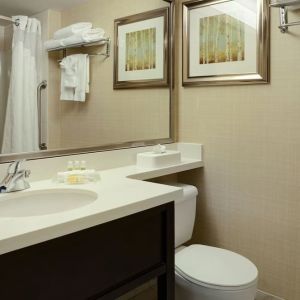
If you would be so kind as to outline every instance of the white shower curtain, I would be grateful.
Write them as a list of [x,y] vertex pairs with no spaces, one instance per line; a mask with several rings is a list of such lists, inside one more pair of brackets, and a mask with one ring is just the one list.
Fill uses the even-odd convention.
[[38,119],[37,96],[37,87],[40,80],[41,41],[41,23],[36,19],[23,16],[12,17],[20,20],[19,26],[14,25],[14,31],[12,49],[12,62],[10,83],[6,114],[2,149],[2,153],[17,153],[39,151],[38,138]]

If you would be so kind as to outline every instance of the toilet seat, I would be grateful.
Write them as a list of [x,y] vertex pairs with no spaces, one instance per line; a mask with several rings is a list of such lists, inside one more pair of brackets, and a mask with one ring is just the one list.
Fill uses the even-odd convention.
[[256,284],[258,273],[256,266],[248,259],[236,253],[223,249],[200,245],[192,245],[176,253],[175,258],[175,267],[176,273],[188,281],[198,285],[207,287],[212,289],[229,290],[240,290]]

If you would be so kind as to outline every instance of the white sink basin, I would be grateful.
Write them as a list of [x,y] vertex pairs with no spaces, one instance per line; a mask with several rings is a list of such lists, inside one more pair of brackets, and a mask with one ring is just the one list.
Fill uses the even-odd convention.
[[137,156],[137,167],[142,168],[160,168],[178,164],[181,162],[181,152],[172,150],[168,150],[164,153],[159,153],[149,152],[139,153]]
[[37,216],[58,213],[75,209],[91,204],[97,199],[98,195],[95,193],[90,191],[77,189],[47,189],[49,190],[44,190],[24,192],[18,192],[1,196],[0,199],[0,217],[20,217]]

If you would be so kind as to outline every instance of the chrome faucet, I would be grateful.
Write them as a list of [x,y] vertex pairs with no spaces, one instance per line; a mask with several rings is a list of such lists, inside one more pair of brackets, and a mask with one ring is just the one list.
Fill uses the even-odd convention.
[[19,191],[24,190],[30,188],[30,185],[27,179],[30,175],[30,170],[21,169],[21,164],[26,160],[17,160],[9,165],[8,169],[7,174],[0,184],[0,193],[7,193]]

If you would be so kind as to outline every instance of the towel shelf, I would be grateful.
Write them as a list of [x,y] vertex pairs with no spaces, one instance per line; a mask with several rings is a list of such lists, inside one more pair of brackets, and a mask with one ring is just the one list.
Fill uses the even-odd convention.
[[286,1],[280,0],[274,0],[276,1],[271,1],[270,6],[271,7],[284,7],[289,6],[300,5],[300,1],[298,0],[284,0]]
[[75,48],[86,47],[99,46],[106,45],[106,51],[103,53],[90,54],[90,56],[105,56],[106,58],[110,57],[111,51],[111,42],[110,38],[105,38],[98,41],[82,43],[74,44],[66,46],[57,47],[57,48],[48,49],[48,52],[58,51],[62,50],[63,52],[63,57],[66,57],[67,53],[67,49]]
[[288,6],[296,6],[300,5],[300,0],[288,0],[282,1],[284,0],[276,0],[272,2],[271,2],[269,6],[272,7],[279,8],[280,16],[280,24],[279,28],[283,34],[287,32],[289,27],[293,26],[297,26],[300,25],[300,21],[296,22],[288,22]]

